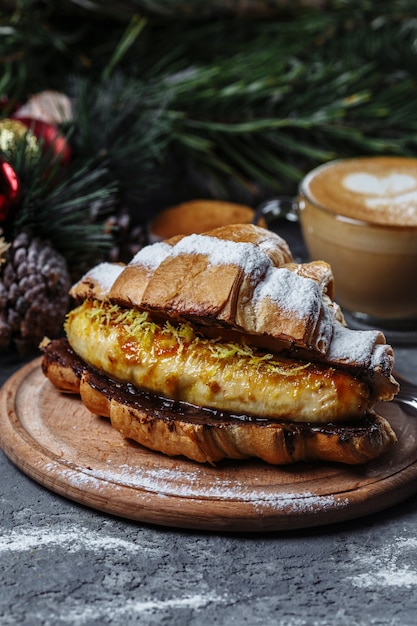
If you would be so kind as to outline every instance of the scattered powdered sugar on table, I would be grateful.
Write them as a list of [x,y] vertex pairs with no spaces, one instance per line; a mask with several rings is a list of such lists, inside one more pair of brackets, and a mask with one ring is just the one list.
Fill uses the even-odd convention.
[[63,527],[56,528],[49,526],[41,528],[27,527],[20,527],[19,530],[3,531],[0,535],[0,554],[7,551],[22,552],[29,550],[54,547],[65,548],[68,553],[86,549],[100,554],[104,551],[119,550],[124,553],[129,552],[143,551],[143,547],[140,547],[133,542],[121,538],[103,534],[102,530],[96,531],[76,525],[72,527],[66,523]]
[[[350,576],[349,579],[353,585],[362,588],[371,588],[400,587],[411,588],[417,586],[417,567],[416,563],[417,545],[417,539],[398,537],[394,539],[396,549],[394,551],[392,543],[388,545],[382,543],[372,548],[368,546],[366,551],[359,556],[354,553],[352,555],[355,568],[358,569],[365,567],[367,571]],[[409,563],[405,562],[407,559]]]
[[[16,530],[3,530],[0,534],[0,555],[9,552],[13,553],[13,558],[18,559],[27,552],[36,553],[46,549],[49,559],[55,558],[54,550],[59,554],[67,554],[88,553],[92,559],[103,558],[117,562],[121,559],[123,563],[128,555],[135,559],[147,559],[158,558],[162,549],[158,542],[137,541],[136,534],[130,539],[121,538],[107,532],[105,525],[96,530],[81,526],[77,523],[69,524],[67,519],[61,525],[50,524],[37,528],[30,525],[21,526]],[[84,601],[78,594],[69,594],[59,602],[59,623],[67,623],[76,626],[92,623],[111,616],[111,623],[139,617],[151,613],[164,613],[184,609],[198,611],[213,603],[225,604],[228,600],[227,594],[220,595],[200,582],[198,590],[181,593],[179,589],[170,597],[157,598],[154,594],[150,597],[138,598],[121,597],[119,594],[101,597],[91,604],[87,597]],[[31,618],[34,623],[43,623],[42,615],[36,613],[36,607],[31,607]]]
[[92,604],[80,603],[79,599],[69,598],[60,602],[60,623],[67,623],[73,626],[80,626],[84,624],[97,623],[100,618],[111,617],[111,624],[123,619],[123,623],[131,623],[131,619],[139,619],[143,615],[153,614],[154,620],[157,614],[162,614],[166,616],[168,612],[172,618],[174,610],[186,609],[194,611],[199,611],[214,603],[219,604],[226,604],[229,600],[227,593],[221,596],[209,590],[205,593],[198,593],[181,596],[179,592],[174,597],[161,599],[153,597],[148,599],[114,598],[108,598]]

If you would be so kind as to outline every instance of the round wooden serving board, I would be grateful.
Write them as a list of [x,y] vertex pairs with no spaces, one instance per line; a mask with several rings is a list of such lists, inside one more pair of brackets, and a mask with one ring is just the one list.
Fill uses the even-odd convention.
[[213,467],[155,453],[125,439],[112,428],[108,420],[90,414],[77,397],[58,392],[42,374],[39,358],[21,369],[8,380],[0,392],[0,443],[7,456],[26,474],[50,490],[84,505],[112,514],[134,520],[161,525],[184,528],[242,532],[276,531],[317,526],[360,517],[394,505],[417,491],[417,413],[394,402],[381,407],[381,411],[390,421],[398,436],[398,443],[383,457],[364,466],[346,466],[335,464],[301,464],[279,467],[255,461],[223,462]]

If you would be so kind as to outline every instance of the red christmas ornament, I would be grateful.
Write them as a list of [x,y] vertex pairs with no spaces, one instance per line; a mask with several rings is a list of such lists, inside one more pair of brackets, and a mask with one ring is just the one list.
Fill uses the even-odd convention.
[[21,116],[15,118],[29,129],[42,144],[44,150],[50,150],[55,157],[60,159],[62,165],[67,165],[71,158],[71,151],[65,137],[56,126],[44,121],[27,117],[19,117]]
[[3,222],[7,217],[12,207],[18,202],[20,194],[20,182],[12,166],[7,162],[3,160],[0,160],[0,222]]

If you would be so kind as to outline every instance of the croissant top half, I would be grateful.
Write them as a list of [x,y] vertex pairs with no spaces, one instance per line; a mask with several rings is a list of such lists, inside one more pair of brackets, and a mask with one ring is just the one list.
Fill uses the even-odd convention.
[[392,347],[387,344],[383,333],[376,331],[356,331],[346,327],[339,307],[334,301],[334,282],[330,266],[322,261],[300,264],[295,263],[287,243],[275,233],[254,225],[244,224],[218,228],[200,235],[179,236],[146,246],[139,251],[126,266],[103,262],[94,268],[72,287],[70,294],[78,301],[88,298],[106,298],[125,306],[136,307],[175,319],[189,319],[199,326],[203,333],[215,336],[226,333],[238,336],[246,342],[270,350],[289,352],[300,358],[320,361],[355,371],[366,379],[372,390],[374,399],[391,400],[399,388],[392,374],[394,359]]

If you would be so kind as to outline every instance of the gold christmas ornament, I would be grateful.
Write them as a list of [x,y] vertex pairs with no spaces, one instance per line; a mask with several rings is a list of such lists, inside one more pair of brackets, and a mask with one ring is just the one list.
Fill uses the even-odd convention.
[[19,121],[14,119],[5,118],[5,119],[0,120],[0,152],[2,152],[5,159],[9,160],[21,142],[26,142],[26,147],[25,152],[27,157],[32,158],[39,157],[40,149],[38,141],[35,135],[28,129],[26,125]]
[[5,258],[6,253],[10,246],[10,243],[6,242],[6,241],[3,235],[3,232],[0,228],[0,267],[6,260],[6,256]]

